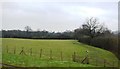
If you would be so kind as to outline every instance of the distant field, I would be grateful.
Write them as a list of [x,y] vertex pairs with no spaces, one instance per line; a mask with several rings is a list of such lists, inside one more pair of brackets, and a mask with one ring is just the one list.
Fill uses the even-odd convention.
[[[104,66],[103,63],[104,58],[108,63],[106,63],[106,66],[110,67],[111,66],[117,66],[118,62],[118,60],[115,55],[108,51],[98,48],[87,45],[80,43],[75,40],[39,40],[25,39],[9,38],[4,38],[2,39],[3,55],[3,63],[9,64],[17,66],[23,66],[34,67],[32,66],[43,67],[47,66],[50,67],[67,67],[71,66],[72,67],[95,67],[97,62],[97,66]],[[90,64],[83,64],[75,62],[72,61],[72,55],[74,52],[81,57],[81,61],[82,60],[86,57],[87,53],[86,51],[88,51],[88,53]],[[19,55],[22,49],[23,46],[26,55]],[[53,60],[49,60],[51,50],[52,52],[52,56]],[[40,59],[40,51],[42,48],[42,54]],[[32,55],[30,55],[30,50],[32,47]],[[62,55],[63,61],[61,61],[61,53],[62,51]],[[15,53],[14,55],[14,50],[16,50]],[[8,48],[8,52],[7,54],[7,50]],[[98,61],[95,60],[97,59]]]

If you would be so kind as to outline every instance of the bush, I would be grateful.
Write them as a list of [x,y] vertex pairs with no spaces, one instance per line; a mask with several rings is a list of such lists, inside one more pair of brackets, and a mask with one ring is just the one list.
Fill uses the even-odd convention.
[[78,41],[86,44],[90,45],[91,38],[86,36],[82,37],[80,37]]
[[[118,55],[118,37],[117,36],[99,36],[99,37],[90,38],[90,37],[81,37],[81,38],[79,38],[79,42],[85,43],[85,44],[92,45],[92,46],[99,47],[99,48],[105,49],[110,51],[113,52],[116,56],[119,57],[120,60],[120,55]],[[119,40],[120,40],[120,37]],[[120,46],[119,49],[120,49]],[[119,51],[120,54],[120,51]],[[119,41],[120,42],[120,41]]]

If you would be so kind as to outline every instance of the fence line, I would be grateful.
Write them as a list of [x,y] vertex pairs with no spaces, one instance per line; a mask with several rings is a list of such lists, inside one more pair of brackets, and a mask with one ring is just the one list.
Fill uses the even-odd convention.
[[[89,58],[89,55],[88,55],[83,58],[76,54],[78,53],[74,52],[73,51],[72,57],[72,61],[75,62],[85,64],[91,64],[96,66],[100,66],[99,63],[102,63],[102,62],[98,61],[99,58],[96,58],[95,61],[95,64],[93,64],[89,61],[92,60],[94,60],[93,58]],[[115,61],[111,62],[111,63],[104,59],[100,59],[100,60],[104,60],[103,61],[103,67],[107,67],[107,65],[114,67],[115,67]],[[20,51],[19,55],[27,55],[24,49],[24,47],[21,47],[21,51]],[[49,59],[52,60],[53,60],[53,52],[50,48]],[[43,49],[41,48],[39,52],[39,56],[41,59],[43,54],[41,53],[43,53]],[[60,51],[60,60],[63,61],[63,53],[64,52]],[[29,53],[31,57],[33,53],[33,49],[31,48],[30,47],[29,52]],[[6,46],[7,50],[6,48],[7,51],[5,52],[9,53],[9,49],[8,46]],[[13,52],[15,54],[16,54],[16,50],[17,51],[15,46]]]

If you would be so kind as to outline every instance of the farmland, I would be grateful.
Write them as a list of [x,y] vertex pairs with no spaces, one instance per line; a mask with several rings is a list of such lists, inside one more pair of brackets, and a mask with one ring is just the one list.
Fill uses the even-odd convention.
[[[115,55],[108,51],[98,48],[94,47],[81,43],[77,42],[77,40],[38,40],[26,39],[8,38],[4,38],[2,39],[3,63],[17,66],[26,67],[58,67],[93,67],[98,66],[103,67],[104,65],[104,59],[107,62],[105,66],[109,67],[112,66],[117,67],[118,61],[118,60]],[[74,53],[74,52],[78,55],[79,55],[81,60],[83,60],[88,54],[89,58],[89,64],[84,64],[72,61],[72,56]],[[21,54],[19,53],[23,50],[24,51],[23,54]],[[49,58],[52,57],[52,59]],[[41,52],[42,49],[42,54]]]

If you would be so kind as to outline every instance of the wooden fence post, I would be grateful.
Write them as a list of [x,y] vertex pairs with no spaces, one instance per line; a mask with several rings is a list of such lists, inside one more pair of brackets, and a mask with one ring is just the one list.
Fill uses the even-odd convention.
[[52,50],[50,50],[50,58],[52,61]]
[[114,60],[113,62],[113,68],[114,66]]
[[106,60],[104,58],[104,67],[106,67]]
[[14,54],[16,54],[16,46],[14,49]]
[[26,55],[24,51],[24,47],[22,47],[22,49],[20,53],[18,54],[22,54]]
[[63,61],[63,57],[62,52],[61,50],[61,61]]
[[87,55],[87,64],[89,64],[89,57]]
[[96,60],[96,66],[98,66],[97,63],[97,57]]
[[40,49],[40,59],[42,56],[42,49]]
[[7,54],[8,52],[8,46],[6,46]]
[[72,56],[73,61],[75,62],[76,60],[76,52],[74,52],[74,54]]
[[32,57],[32,47],[30,50],[30,54]]

